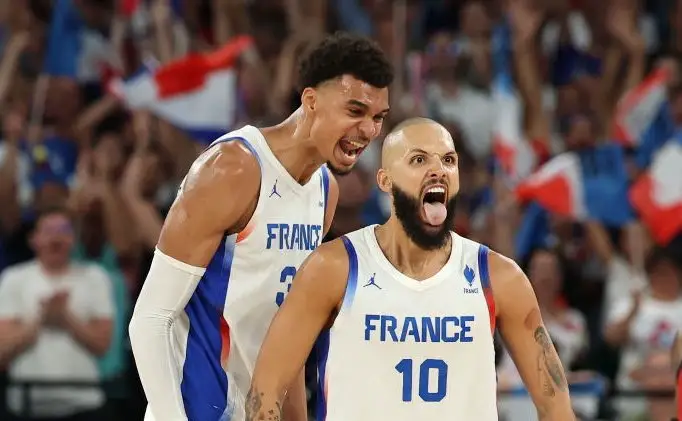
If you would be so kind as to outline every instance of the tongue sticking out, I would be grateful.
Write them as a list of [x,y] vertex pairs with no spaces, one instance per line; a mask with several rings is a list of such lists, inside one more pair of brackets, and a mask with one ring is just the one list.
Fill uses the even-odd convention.
[[423,204],[423,207],[427,222],[431,225],[438,226],[442,224],[445,220],[447,216],[447,210],[444,204],[439,202],[431,203],[427,202]]

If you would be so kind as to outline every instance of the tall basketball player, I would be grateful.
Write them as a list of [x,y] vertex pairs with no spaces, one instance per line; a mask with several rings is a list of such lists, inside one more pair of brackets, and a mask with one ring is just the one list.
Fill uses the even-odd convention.
[[496,322],[543,420],[560,421],[574,420],[562,367],[542,321],[534,293],[526,277],[514,262],[450,231],[454,215],[455,197],[459,189],[458,160],[450,134],[441,126],[427,119],[414,119],[402,124],[386,138],[377,179],[380,189],[393,195],[392,215],[385,225],[367,227],[321,246],[305,262],[297,274],[289,296],[272,323],[258,358],[246,404],[247,420],[279,419],[287,385],[293,380],[318,337],[319,385],[318,420],[335,421],[360,420],[387,421],[442,420],[449,419],[487,421],[497,420],[496,389],[493,336]]
[[[378,135],[388,108],[388,86],[393,78],[390,63],[378,47],[367,39],[338,33],[322,41],[301,63],[300,75],[302,106],[280,125],[263,129],[247,126],[223,136],[197,159],[187,175],[164,225],[150,270],[137,303],[130,326],[130,337],[137,367],[149,404],[146,418],[158,421],[205,421],[242,419],[236,404],[246,394],[257,355],[268,326],[287,293],[299,265],[319,244],[330,225],[338,197],[336,184],[329,172],[345,173],[351,169],[368,143]],[[288,419],[296,421],[306,419],[305,398],[301,376],[288,401],[292,410]]]

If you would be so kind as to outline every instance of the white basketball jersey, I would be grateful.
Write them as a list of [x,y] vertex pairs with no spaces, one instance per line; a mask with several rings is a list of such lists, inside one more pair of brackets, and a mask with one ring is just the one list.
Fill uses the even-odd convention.
[[[241,420],[243,408],[232,408],[234,401],[244,397],[248,390],[257,355],[269,325],[289,289],[297,268],[322,240],[329,181],[328,169],[324,167],[317,171],[305,185],[301,185],[290,175],[273,154],[261,132],[255,127],[247,126],[222,137],[213,143],[239,141],[250,150],[260,163],[261,181],[258,204],[250,221],[240,234],[226,235],[187,306],[181,320],[174,324],[174,332],[178,341],[178,357],[182,365],[181,388],[186,411],[189,421],[211,421],[221,419],[222,411],[227,406],[229,411],[222,419]],[[231,195],[230,186],[225,185],[224,194]],[[247,198],[233,197],[235,201]]]
[[342,306],[331,329],[322,334],[316,345],[319,381],[317,421],[349,421],[353,420],[398,421],[430,420],[497,421],[495,355],[493,343],[494,309],[488,274],[488,248],[452,233],[452,253],[444,267],[434,277],[421,281],[411,279],[397,270],[385,257],[375,237],[375,226],[370,226],[342,237],[350,261],[347,287]]

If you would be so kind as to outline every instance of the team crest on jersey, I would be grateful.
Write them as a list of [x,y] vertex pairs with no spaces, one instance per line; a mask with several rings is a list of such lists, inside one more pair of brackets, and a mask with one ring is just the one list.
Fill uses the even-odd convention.
[[469,287],[464,287],[464,294],[479,294],[479,288],[473,286],[475,279],[475,273],[473,269],[466,264],[463,274],[468,286]]

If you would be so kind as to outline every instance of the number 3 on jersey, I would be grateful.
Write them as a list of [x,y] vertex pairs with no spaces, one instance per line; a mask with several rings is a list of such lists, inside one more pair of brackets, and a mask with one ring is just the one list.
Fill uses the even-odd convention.
[[[426,359],[419,365],[418,376],[418,396],[425,402],[440,402],[445,398],[447,389],[447,382],[448,366],[445,361],[438,359]],[[403,402],[411,402],[413,399],[413,383],[414,363],[412,359],[403,359],[394,367],[398,372],[402,374],[403,379],[402,392],[402,398]],[[437,383],[435,392],[430,390],[430,385],[432,376],[437,376]]]
[[286,292],[278,292],[276,295],[275,301],[278,307],[281,306],[287,293],[288,293],[291,287],[291,283],[296,273],[296,268],[292,266],[287,266],[282,269],[280,276],[280,283],[286,284]]

